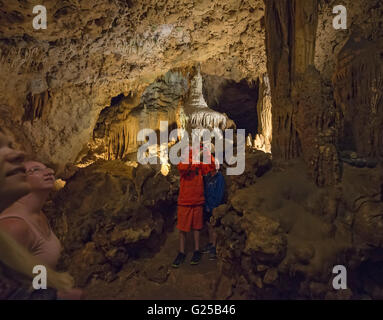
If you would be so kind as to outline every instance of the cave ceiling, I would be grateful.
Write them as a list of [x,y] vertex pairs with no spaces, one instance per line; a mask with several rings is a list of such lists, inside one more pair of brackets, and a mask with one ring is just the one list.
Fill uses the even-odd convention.
[[31,153],[38,152],[42,160],[53,162],[61,167],[74,161],[81,150],[89,141],[101,110],[110,105],[111,99],[120,94],[142,93],[144,89],[158,77],[175,68],[186,68],[200,62],[202,72],[237,81],[244,79],[251,80],[266,72],[266,58],[264,40],[264,3],[260,0],[238,1],[163,1],[109,1],[105,0],[89,1],[57,1],[49,0],[44,2],[47,12],[47,30],[35,30],[32,25],[34,5],[26,1],[0,1],[0,105],[3,123],[11,123],[16,139]]

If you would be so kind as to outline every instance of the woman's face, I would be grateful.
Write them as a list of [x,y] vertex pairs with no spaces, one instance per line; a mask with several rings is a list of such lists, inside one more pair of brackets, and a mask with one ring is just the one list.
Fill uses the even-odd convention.
[[30,192],[30,188],[26,178],[25,168],[23,164],[25,156],[23,152],[13,149],[10,141],[4,134],[0,132],[0,212],[25,195]]
[[31,187],[32,191],[49,191],[53,189],[55,183],[55,179],[54,172],[51,168],[49,168],[42,163],[34,161],[26,161],[25,165],[27,176],[27,180]]

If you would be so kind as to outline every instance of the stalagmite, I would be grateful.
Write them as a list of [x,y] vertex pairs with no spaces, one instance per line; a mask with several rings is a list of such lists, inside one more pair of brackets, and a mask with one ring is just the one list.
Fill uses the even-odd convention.
[[250,148],[254,147],[253,146],[252,135],[249,133],[246,140],[246,146]]
[[196,75],[192,80],[191,85],[189,99],[185,106],[184,111],[190,122],[189,124],[190,128],[185,127],[190,130],[196,128],[205,128],[211,130],[217,128],[224,130],[228,119],[224,115],[209,108],[203,96],[202,89],[202,77],[199,70]]
[[255,149],[260,150],[266,152],[265,141],[265,139],[263,135],[261,134],[257,134],[255,137],[254,141],[254,145],[253,145]]

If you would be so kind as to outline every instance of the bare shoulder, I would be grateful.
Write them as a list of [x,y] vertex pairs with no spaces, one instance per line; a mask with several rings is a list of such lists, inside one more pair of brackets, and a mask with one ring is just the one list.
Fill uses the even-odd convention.
[[25,235],[25,233],[29,231],[29,227],[27,223],[21,218],[15,217],[5,217],[1,219],[0,220],[0,228],[5,231],[9,233],[21,233]]
[[30,248],[29,247],[33,241],[33,237],[31,233],[30,227],[28,225],[23,219],[15,217],[9,217],[1,219],[0,220],[0,229],[7,233],[11,236],[18,242],[28,248]]

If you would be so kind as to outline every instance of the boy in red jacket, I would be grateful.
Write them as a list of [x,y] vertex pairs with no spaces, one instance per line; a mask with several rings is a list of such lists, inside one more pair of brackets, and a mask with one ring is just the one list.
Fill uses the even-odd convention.
[[[207,175],[210,171],[215,171],[215,160],[209,151],[201,146],[200,150],[196,150],[194,159],[192,149],[190,146],[189,151],[188,164],[185,160],[178,164],[178,169],[180,173],[180,188],[178,200],[177,227],[179,229],[180,249],[178,254],[172,265],[173,267],[177,268],[185,259],[185,248],[186,232],[194,231],[194,240],[195,250],[191,262],[192,266],[198,264],[201,258],[201,253],[199,247],[200,235],[200,231],[203,227],[203,206],[205,201],[204,194],[204,188],[203,175]],[[199,161],[204,154],[210,159],[210,165]]]

